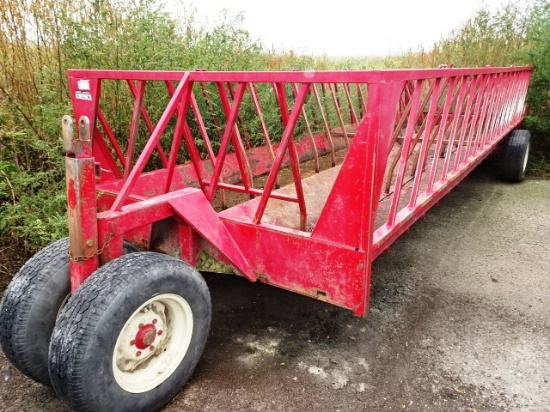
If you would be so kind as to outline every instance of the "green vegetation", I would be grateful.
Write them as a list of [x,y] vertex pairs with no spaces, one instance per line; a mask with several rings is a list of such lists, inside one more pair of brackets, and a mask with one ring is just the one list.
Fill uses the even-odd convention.
[[[546,0],[537,0],[526,11],[511,3],[494,13],[482,9],[455,31],[428,50],[412,51],[403,55],[371,59],[331,59],[268,52],[243,29],[242,19],[221,14],[215,27],[207,29],[195,20],[193,11],[177,17],[166,13],[157,0],[89,0],[77,3],[66,0],[35,0],[25,1],[5,0],[0,15],[0,263],[4,254],[16,250],[31,253],[66,234],[64,171],[60,134],[61,115],[71,112],[65,72],[67,68],[156,69],[182,70],[196,68],[216,70],[360,69],[418,67],[435,67],[441,63],[465,66],[532,64],[535,70],[529,95],[530,113],[525,122],[534,134],[535,154],[530,167],[532,173],[549,175],[550,170],[550,3]],[[130,98],[111,85],[113,98],[108,109],[118,114],[120,100]],[[123,131],[125,123],[112,126]],[[155,98],[154,91],[148,92],[147,98]]]

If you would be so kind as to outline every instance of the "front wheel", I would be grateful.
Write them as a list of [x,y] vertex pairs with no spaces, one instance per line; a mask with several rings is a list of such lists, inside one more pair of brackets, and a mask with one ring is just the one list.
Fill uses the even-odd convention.
[[66,397],[76,411],[109,410],[115,406],[118,411],[157,411],[176,394],[190,377],[202,353],[208,335],[211,316],[210,296],[206,284],[198,271],[186,263],[168,256],[151,252],[141,252],[115,259],[102,267],[78,289],[61,314],[51,339],[49,367],[52,384],[59,395]]

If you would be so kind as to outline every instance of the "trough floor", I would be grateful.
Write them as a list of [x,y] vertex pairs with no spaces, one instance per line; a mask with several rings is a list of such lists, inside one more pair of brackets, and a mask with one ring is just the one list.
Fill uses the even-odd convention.
[[[311,232],[319,218],[348,151],[340,150],[335,155],[336,165],[332,167],[330,155],[326,155],[319,158],[320,172],[315,172],[315,164],[313,160],[301,163],[300,167],[307,214],[306,231]],[[270,199],[261,222],[278,226],[300,230],[300,217],[298,204],[292,202],[275,199]],[[386,222],[390,208],[394,191],[394,184],[399,168],[399,162],[395,160],[395,168],[391,168],[392,162],[400,156],[400,144],[395,144],[390,152],[375,223],[375,228],[379,228]],[[259,203],[259,198],[248,200],[247,195],[226,191],[224,195],[229,210],[222,212],[222,216],[245,221],[251,221]],[[413,162],[416,150],[408,161],[397,211],[408,205],[414,183]],[[278,182],[280,188],[274,192],[295,197],[296,191],[292,174],[290,168],[285,168],[280,171]],[[419,193],[426,190],[434,153],[432,149],[428,157],[419,189]],[[436,180],[442,175],[445,158],[438,158]],[[255,179],[255,188],[263,188],[267,177],[263,176]],[[221,198],[219,193],[214,202],[214,206],[218,211],[222,211]],[[455,149],[451,154],[451,165],[456,153]],[[389,178],[390,183],[386,184]]]

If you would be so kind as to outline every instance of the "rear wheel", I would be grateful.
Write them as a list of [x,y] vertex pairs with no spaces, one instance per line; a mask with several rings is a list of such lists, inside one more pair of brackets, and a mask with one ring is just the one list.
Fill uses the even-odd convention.
[[502,161],[502,165],[501,174],[504,179],[511,182],[519,182],[524,180],[526,168],[528,160],[530,145],[530,140],[531,136],[529,130],[513,130],[510,134],[505,146]]
[[206,284],[198,271],[186,263],[168,256],[151,252],[141,252],[116,259],[101,267],[74,295],[63,311],[57,323],[51,339],[49,369],[54,388],[59,395],[66,397],[77,411],[110,410],[115,404],[118,411],[157,411],[178,392],[191,375],[202,353],[209,331],[211,312],[210,296]]
[[7,357],[13,365],[30,378],[45,385],[50,385],[48,370],[48,350],[50,338],[59,310],[67,299],[70,293],[69,260],[67,253],[70,241],[66,238],[50,244],[29,259],[15,276],[6,290],[0,310],[0,340],[2,348]]
[[[13,365],[30,378],[42,384],[50,386],[51,382],[48,371],[48,354],[50,339],[57,318],[70,296],[69,258],[67,252],[69,248],[69,238],[64,238],[49,245],[30,258],[15,276],[5,292],[0,309],[0,342],[4,352]],[[130,253],[139,250],[129,244],[124,244],[124,253]]]

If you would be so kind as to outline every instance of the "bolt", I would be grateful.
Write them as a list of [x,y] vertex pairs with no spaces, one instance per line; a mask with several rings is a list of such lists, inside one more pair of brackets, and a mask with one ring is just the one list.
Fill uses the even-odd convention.
[[149,349],[152,351],[156,350],[155,349],[154,345],[151,345],[150,347],[149,345]]
[[141,356],[142,352],[141,351],[137,351],[136,354],[137,357]]
[[130,343],[131,347],[132,346],[135,344],[135,340],[131,340]]
[[152,322],[153,325],[157,323],[157,319],[153,319]]
[[161,330],[160,329],[157,333],[159,336],[162,335],[163,331]]

